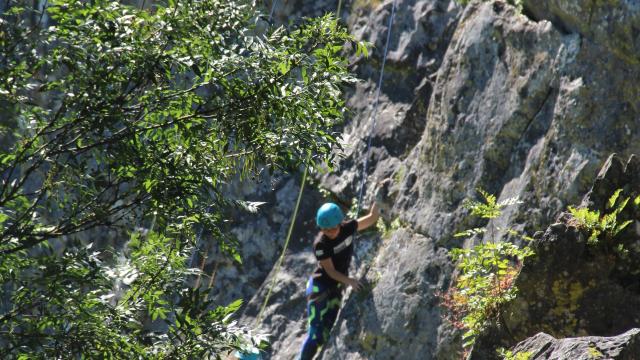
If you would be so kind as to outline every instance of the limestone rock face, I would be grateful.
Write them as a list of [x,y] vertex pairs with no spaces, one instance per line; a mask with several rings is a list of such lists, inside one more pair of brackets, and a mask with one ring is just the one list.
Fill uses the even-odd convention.
[[[353,59],[354,69],[363,81],[347,91],[349,107],[353,110],[343,128],[344,151],[335,172],[316,176],[321,186],[347,205],[357,195],[361,181],[365,176],[365,209],[371,200],[375,183],[387,177],[395,180],[385,202],[387,223],[398,218],[401,226],[389,229],[387,234],[366,233],[357,240],[358,255],[351,272],[370,284],[367,291],[357,295],[348,291],[331,340],[318,359],[460,359],[460,335],[442,320],[435,293],[449,288],[453,266],[445,255],[450,248],[468,245],[453,237],[456,232],[478,224],[461,205],[464,198],[475,197],[479,187],[497,195],[500,200],[516,197],[523,202],[507,208],[493,225],[509,226],[530,234],[547,229],[537,242],[540,256],[523,270],[520,300],[556,296],[543,303],[514,304],[514,315],[506,320],[514,332],[512,339],[500,328],[493,330],[498,341],[486,342],[484,359],[497,358],[493,344],[510,347],[542,330],[558,338],[569,336],[615,336],[637,326],[635,291],[623,274],[635,264],[625,262],[622,269],[606,262],[608,254],[588,255],[584,235],[568,224],[549,227],[570,204],[578,205],[590,190],[585,205],[602,206],[615,184],[634,186],[636,166],[612,159],[607,167],[619,170],[617,177],[600,177],[591,190],[599,170],[613,152],[623,160],[640,153],[640,71],[637,29],[640,7],[633,1],[604,1],[552,0],[526,1],[524,14],[502,0],[472,1],[465,7],[447,0],[398,0],[375,126],[372,111],[392,1],[342,1],[341,18],[358,38],[375,44],[370,59]],[[248,306],[243,321],[253,321],[273,275],[277,285],[259,329],[272,334],[273,346],[265,358],[294,359],[305,334],[304,280],[316,264],[308,249],[313,233],[311,227],[279,274],[271,273]],[[336,10],[338,1],[296,1],[288,2],[274,12],[278,21],[304,14],[319,14]],[[568,315],[563,312],[547,322],[559,304],[571,304],[577,297],[594,300]],[[630,300],[616,316],[602,309],[615,303],[613,297],[624,296]],[[547,274],[553,261],[571,266],[574,272]],[[368,132],[373,131],[366,175],[362,175]],[[309,218],[321,199],[305,201]]]
[[[344,158],[337,164],[339,171],[322,177],[322,184],[338,196],[347,199],[357,194],[362,180],[362,168],[367,152],[366,145],[370,134],[372,146],[369,154],[366,185],[368,190],[372,189],[375,183],[398,172],[402,163],[420,140],[426,126],[426,116],[436,77],[459,17],[460,9],[453,0],[398,0],[395,14],[377,112],[373,114],[375,97],[386,40],[388,24],[392,9],[393,1],[373,1],[370,5],[352,8],[347,21],[351,32],[359,39],[374,44],[370,59],[358,59],[354,69],[363,81],[354,87],[348,97],[348,105],[353,115],[343,130]],[[355,2],[355,5],[367,2]]]

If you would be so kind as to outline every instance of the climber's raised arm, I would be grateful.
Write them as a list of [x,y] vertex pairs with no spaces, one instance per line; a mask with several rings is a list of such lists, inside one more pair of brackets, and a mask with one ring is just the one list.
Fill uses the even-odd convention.
[[369,214],[359,218],[357,221],[358,223],[358,228],[357,226],[358,231],[360,231],[368,228],[373,225],[375,225],[380,215],[379,210],[378,204],[374,201],[371,207]]

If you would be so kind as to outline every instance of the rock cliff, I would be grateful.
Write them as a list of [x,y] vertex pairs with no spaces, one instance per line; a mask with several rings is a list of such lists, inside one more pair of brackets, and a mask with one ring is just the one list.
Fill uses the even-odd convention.
[[[619,283],[605,282],[602,270],[586,260],[574,263],[574,272],[557,273],[551,262],[572,256],[584,245],[574,226],[553,225],[569,204],[578,204],[591,189],[590,204],[600,204],[613,188],[593,185],[599,171],[613,152],[622,160],[640,152],[640,22],[640,5],[633,1],[605,1],[551,0],[525,1],[522,13],[504,1],[472,1],[466,7],[447,0],[399,0],[395,17],[367,177],[367,195],[379,179],[393,177],[387,221],[399,219],[385,234],[372,232],[360,235],[354,273],[368,282],[366,291],[356,294],[348,292],[330,342],[319,359],[458,359],[460,346],[459,334],[443,320],[436,293],[448,289],[454,268],[447,256],[448,249],[465,245],[452,234],[475,223],[461,204],[480,187],[505,199],[517,196],[523,203],[508,208],[496,222],[532,234],[538,231],[538,257],[524,268],[519,282],[521,293],[506,324],[513,333],[505,335],[504,328],[493,329],[498,336],[480,341],[473,359],[497,358],[494,345],[511,347],[542,330],[549,333],[526,341],[541,344],[538,358],[587,358],[564,350],[566,342],[549,337],[614,336],[640,326],[636,299],[625,305],[611,298],[635,293],[638,281],[624,276],[624,270],[611,269]],[[341,18],[357,38],[375,44],[370,59],[352,59],[361,82],[348,91],[348,102],[352,112],[342,131],[345,150],[335,172],[315,175],[318,188],[328,190],[334,198],[348,205],[357,194],[366,142],[372,121],[372,105],[392,1],[353,1],[341,1]],[[323,197],[311,189],[296,229],[296,244],[290,249],[282,270],[265,278],[258,270],[234,295],[255,295],[245,310],[244,322],[251,324],[274,276],[276,285],[260,329],[272,335],[272,348],[266,358],[293,359],[305,334],[304,282],[315,264],[309,248],[313,233],[313,213]],[[267,269],[277,258],[298,182],[284,179],[274,203],[278,212],[265,211],[244,223],[241,237],[261,264],[257,269]],[[296,1],[285,2],[273,12],[277,21],[335,11],[339,1]],[[581,283],[580,299],[596,297],[593,303],[573,306],[572,283]],[[602,339],[588,338],[578,341],[587,352],[591,343],[601,346]],[[618,185],[633,187],[634,171],[620,177],[629,181]],[[558,310],[556,318],[544,316]],[[533,304],[552,296],[539,306]]]

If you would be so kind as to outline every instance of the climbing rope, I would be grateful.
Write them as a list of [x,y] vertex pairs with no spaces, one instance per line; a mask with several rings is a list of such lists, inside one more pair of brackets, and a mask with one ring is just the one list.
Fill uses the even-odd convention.
[[366,181],[366,177],[368,166],[368,161],[370,156],[372,137],[373,131],[374,131],[377,118],[379,100],[383,79],[385,66],[388,53],[388,49],[392,30],[393,20],[395,15],[396,5],[396,0],[393,1],[391,16],[389,18],[386,41],[383,56],[383,60],[381,66],[380,75],[378,82],[374,103],[374,107],[372,111],[370,120],[372,122],[368,136],[366,148],[366,152],[363,165],[361,185],[359,190],[356,214],[358,217],[361,210],[361,205]]
[[303,192],[306,182],[311,156],[311,152],[309,152],[305,161],[305,168],[301,182],[300,188],[295,207],[293,212],[288,231],[282,251],[274,269],[272,279],[268,289],[267,294],[263,302],[255,322],[255,327],[259,324],[262,318],[265,309],[270,297],[276,281],[277,275],[284,260],[285,254],[290,240],[297,215]]

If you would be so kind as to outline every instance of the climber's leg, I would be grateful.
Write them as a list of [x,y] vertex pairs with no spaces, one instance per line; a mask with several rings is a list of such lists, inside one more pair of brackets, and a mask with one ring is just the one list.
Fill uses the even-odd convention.
[[337,291],[331,291],[331,294],[327,298],[327,303],[324,314],[321,314],[321,318],[323,323],[323,327],[322,342],[323,344],[327,342],[329,338],[330,332],[336,320],[337,316],[341,303],[341,294],[338,289]]
[[311,360],[315,355],[318,350],[324,343],[323,314],[327,314],[327,297],[322,292],[322,288],[314,284],[313,279],[310,277],[307,287],[307,294],[308,332],[298,359],[301,360]]

